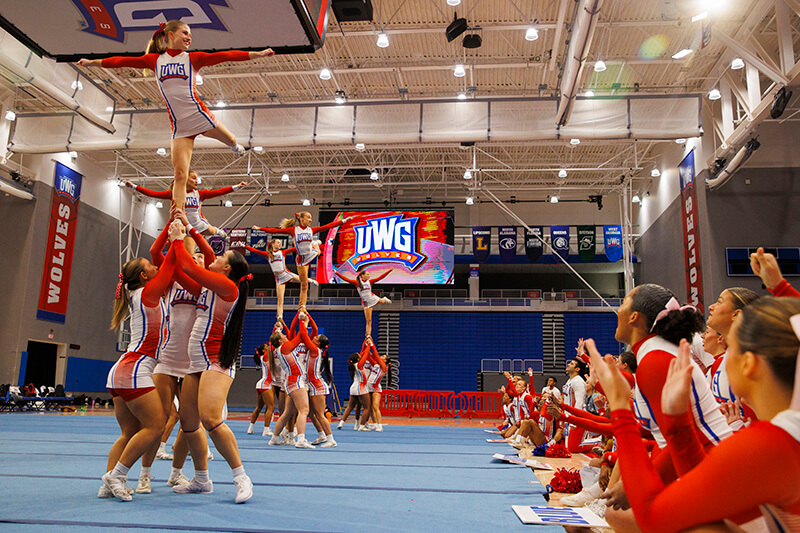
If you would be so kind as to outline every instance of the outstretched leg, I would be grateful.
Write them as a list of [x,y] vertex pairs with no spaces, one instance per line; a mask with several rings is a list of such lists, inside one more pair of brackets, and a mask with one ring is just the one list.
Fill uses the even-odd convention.
[[186,195],[186,189],[193,148],[194,138],[174,138],[171,142],[171,154],[174,171],[174,180],[172,194],[172,200],[177,207],[181,209],[185,209]]

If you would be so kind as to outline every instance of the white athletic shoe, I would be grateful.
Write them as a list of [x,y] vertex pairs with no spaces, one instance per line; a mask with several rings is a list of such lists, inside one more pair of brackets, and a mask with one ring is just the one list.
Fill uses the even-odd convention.
[[156,459],[161,460],[173,460],[173,454],[169,453],[165,451],[159,450],[156,455]]
[[600,517],[604,519],[607,508],[606,503],[607,499],[596,499],[589,503],[584,506]]
[[602,490],[600,490],[598,483],[591,486],[572,496],[566,497],[560,500],[561,505],[572,507],[581,507],[597,499],[602,494]]
[[319,282],[317,280],[313,279],[310,279],[308,280],[310,284],[317,286],[319,285]]
[[392,300],[387,297],[385,297],[386,302],[387,304],[391,304],[392,302]]
[[209,449],[208,448],[207,461],[213,461],[214,457],[214,456],[211,450]]
[[353,429],[356,431],[358,431],[360,426],[358,422],[356,422]]
[[262,436],[271,436],[273,435],[272,431],[268,428],[264,428],[262,432]]
[[336,429],[341,430],[343,428],[344,422],[345,421],[340,421],[336,428]]
[[327,439],[326,436],[318,436],[318,438],[311,442],[312,445],[316,445],[324,443]]
[[228,234],[222,229],[221,228],[217,228],[217,231],[215,235],[220,237],[226,240],[226,242],[229,238],[228,239]]
[[247,432],[247,434],[253,434],[253,429],[252,427],[248,427]]
[[244,503],[252,497],[253,493],[253,485],[250,479],[246,474],[237,478],[234,478],[234,483],[237,489],[235,500],[236,504]]
[[304,441],[299,441],[295,443],[295,447],[297,448],[306,449],[315,449],[313,445],[306,440],[302,440]]
[[[113,498],[114,496],[113,492],[110,487],[108,487],[104,482],[99,489],[97,497],[102,499],[109,498]],[[129,494],[133,494],[134,490],[129,486],[126,485],[125,489]]]
[[188,482],[190,483],[176,485],[172,487],[173,492],[183,494],[197,493],[206,494],[213,493],[213,484],[211,480],[204,483],[201,483],[194,478]]
[[273,446],[285,445],[288,443],[284,440],[283,440],[278,436],[273,434],[273,435],[270,440],[269,439],[268,445]]
[[375,430],[377,427],[378,426],[374,423],[368,423],[367,426],[369,430]]
[[335,441],[327,441],[327,440],[318,447],[323,448],[330,448],[337,447],[337,442]]
[[286,446],[287,445],[296,445],[297,443],[296,439],[294,437],[290,436],[285,441]]
[[191,482],[182,472],[176,476],[170,475],[167,481],[167,486],[173,486],[187,484]]
[[101,477],[105,485],[111,490],[113,495],[122,501],[132,501],[132,494],[128,492],[126,482],[127,484],[127,477],[125,476],[113,477],[109,471]]
[[281,432],[279,436],[285,440],[287,440],[289,437],[289,432],[285,427]]
[[358,428],[358,431],[372,431],[370,427],[366,425],[363,425]]
[[374,430],[378,432],[383,432],[383,428],[382,424],[379,424]]
[[246,154],[246,148],[240,144],[237,143],[235,146],[229,148],[240,157]]
[[151,494],[151,479],[149,476],[145,476],[139,478],[137,486],[135,490],[137,494]]

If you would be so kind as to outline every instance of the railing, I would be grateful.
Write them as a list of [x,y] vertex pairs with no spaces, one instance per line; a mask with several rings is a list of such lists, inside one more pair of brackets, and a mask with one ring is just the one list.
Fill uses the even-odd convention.
[[477,392],[465,391],[457,394],[453,391],[384,390],[382,394],[380,407],[382,415],[391,416],[406,416],[410,417],[421,416],[447,418],[463,417],[474,418],[497,418],[502,411],[502,394],[495,392]]
[[539,374],[543,373],[543,359],[481,359],[481,372],[506,372],[519,373],[526,372],[529,367],[535,373]]

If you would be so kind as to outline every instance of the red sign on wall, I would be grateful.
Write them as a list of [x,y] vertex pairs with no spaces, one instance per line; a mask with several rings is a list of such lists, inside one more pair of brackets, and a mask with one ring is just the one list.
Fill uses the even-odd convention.
[[37,319],[61,323],[65,323],[73,251],[82,179],[82,175],[56,161],[53,199],[52,198],[49,230],[46,245],[46,252],[37,315]]
[[679,165],[679,170],[681,190],[681,213],[685,250],[685,261],[687,296],[688,303],[694,306],[702,313],[704,312],[702,274],[698,225],[698,217],[695,184],[694,150],[692,150]]

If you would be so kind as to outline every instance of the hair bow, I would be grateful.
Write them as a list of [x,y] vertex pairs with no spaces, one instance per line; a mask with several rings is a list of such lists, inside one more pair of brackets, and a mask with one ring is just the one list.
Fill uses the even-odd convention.
[[121,273],[118,275],[119,281],[116,287],[115,296],[115,300],[120,299],[121,297],[121,293],[124,282],[124,275]]
[[[797,411],[800,411],[800,350],[798,350],[798,365],[795,372],[794,387],[793,393],[790,405],[790,409]],[[790,317],[790,323],[796,336],[797,336],[800,341],[800,314]]]
[[248,281],[253,279],[253,275],[252,273],[248,273],[240,278],[238,282],[239,283],[244,282],[242,281],[248,280]]
[[680,306],[679,302],[673,297],[671,297],[665,306],[663,310],[659,312],[654,321],[650,331],[651,332],[653,331],[658,321],[668,316],[671,311],[682,311],[687,309],[691,309],[697,311],[696,307],[692,306],[693,305]]

